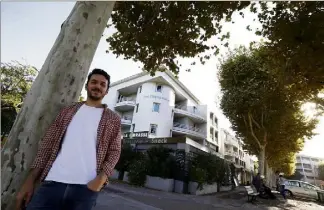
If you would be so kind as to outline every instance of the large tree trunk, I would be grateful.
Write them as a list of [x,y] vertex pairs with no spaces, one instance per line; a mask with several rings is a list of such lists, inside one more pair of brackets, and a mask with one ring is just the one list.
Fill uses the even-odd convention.
[[260,148],[260,152],[258,157],[258,161],[259,165],[258,172],[262,175],[264,175],[265,171],[265,146],[263,146]]
[[77,100],[87,77],[88,71],[96,50],[114,6],[114,2],[77,2],[66,20],[63,24],[60,32],[40,72],[26,97],[21,110],[17,117],[9,135],[8,140],[1,153],[2,174],[1,183],[1,209],[12,210],[16,193],[20,188],[26,177],[37,150],[39,141],[43,136],[46,130],[54,119],[59,111],[63,106],[68,105]]
[[266,180],[266,184],[269,185],[270,185],[271,181],[271,170],[272,170],[269,166],[268,162],[265,158],[265,164],[264,162],[265,166],[265,173],[264,175]]

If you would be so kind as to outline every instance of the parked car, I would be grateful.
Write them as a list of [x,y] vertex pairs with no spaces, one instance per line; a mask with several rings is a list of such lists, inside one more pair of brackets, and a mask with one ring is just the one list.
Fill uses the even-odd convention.
[[306,198],[318,199],[317,191],[321,191],[322,190],[318,187],[306,182],[297,180],[287,180],[285,184],[285,189],[286,195],[291,196],[305,197]]

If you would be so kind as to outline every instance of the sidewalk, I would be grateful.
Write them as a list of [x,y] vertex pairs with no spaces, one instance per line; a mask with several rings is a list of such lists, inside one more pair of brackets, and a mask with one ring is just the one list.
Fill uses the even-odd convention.
[[[106,192],[112,192],[122,196],[125,196],[134,200],[137,200],[155,207],[162,207],[162,209],[176,209],[181,207],[185,209],[214,209],[250,209],[254,206],[246,202],[246,199],[223,199],[213,195],[198,196],[194,195],[172,193],[159,191],[145,188],[135,187],[127,184],[121,183],[114,183],[109,185],[105,188]],[[233,194],[233,192],[225,192],[221,195]],[[242,189],[234,191],[236,193]],[[187,206],[186,208],[183,207]]]
[[[285,200],[278,195],[276,200],[266,200],[258,198],[255,204],[248,203],[246,195],[243,187],[239,187],[233,191],[216,193],[211,195],[200,196],[165,192],[145,188],[137,187],[122,183],[110,183],[103,191],[108,195],[113,195],[114,201],[112,202],[127,202],[122,206],[116,205],[114,209],[139,209],[158,210],[156,209],[177,210],[183,209],[190,210],[212,210],[216,209],[218,210],[227,209],[248,210],[252,209],[273,210],[285,209],[294,210],[319,210],[324,209],[324,207],[313,202],[294,200],[289,199]],[[103,210],[106,208],[96,209],[94,210]],[[110,203],[107,198],[106,203]],[[109,207],[113,207],[111,204]]]

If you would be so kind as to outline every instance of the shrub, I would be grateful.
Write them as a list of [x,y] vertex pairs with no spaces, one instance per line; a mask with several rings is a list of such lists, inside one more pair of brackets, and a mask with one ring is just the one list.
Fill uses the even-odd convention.
[[124,173],[126,170],[127,172],[132,161],[133,160],[135,159],[136,153],[133,149],[131,145],[129,144],[124,144],[122,145],[121,154],[119,160],[116,165],[115,168],[115,169],[119,171],[119,175],[118,178],[120,180],[122,180],[124,176]]
[[119,160],[114,168],[120,172],[128,171],[128,168],[131,162],[134,158],[136,156],[136,152],[135,152],[130,144],[123,144],[122,147],[120,156]]
[[130,184],[138,186],[144,186],[146,181],[147,167],[147,157],[144,155],[146,154],[138,153],[137,152],[136,157],[131,163],[129,167],[128,174],[128,176]]
[[173,176],[173,172],[175,163],[175,159],[174,155],[172,155],[173,150],[171,149],[160,146],[156,147],[152,147],[149,149],[147,151],[148,160],[147,165],[147,171],[149,176],[159,177],[164,178],[174,178]]
[[190,172],[191,172],[190,174],[191,180],[198,183],[197,189],[201,190],[203,189],[203,185],[206,181],[208,175],[206,170],[199,167],[192,167]]
[[211,154],[195,154],[191,162],[190,173],[190,180],[198,183],[199,188],[202,189],[203,184],[205,183],[212,184],[217,183],[218,187],[218,191],[219,190],[221,185],[229,179],[230,175],[229,166],[227,162],[227,161],[216,156]]

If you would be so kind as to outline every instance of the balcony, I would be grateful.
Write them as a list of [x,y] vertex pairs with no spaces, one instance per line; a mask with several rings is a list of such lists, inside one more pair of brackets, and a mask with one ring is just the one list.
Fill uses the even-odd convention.
[[238,152],[236,152],[229,150],[227,150],[223,153],[225,153],[225,155],[234,157],[238,157]]
[[235,164],[235,160],[233,159],[228,159],[225,155],[225,160],[231,163]]
[[304,175],[309,176],[315,176],[315,172],[314,174],[313,171],[308,170],[304,170]]
[[231,146],[238,148],[239,144],[238,146],[238,142],[233,139],[228,137],[227,135],[224,139],[224,143]]
[[206,133],[202,130],[198,128],[191,126],[179,123],[177,123],[177,122],[173,124],[173,132],[177,134],[184,134],[190,137],[194,138],[205,139],[206,137]]
[[120,98],[117,102],[115,106],[115,110],[122,112],[129,111],[133,110],[135,106],[136,102],[136,99],[132,97],[122,97],[124,98]]
[[124,116],[121,118],[121,122],[122,126],[131,126],[132,122],[132,116]]
[[199,112],[197,109],[192,109],[194,110],[189,109],[185,106],[181,106],[177,105],[174,108],[174,116],[177,117],[189,117],[193,122],[198,123],[202,123],[207,122],[205,117],[200,113]]

